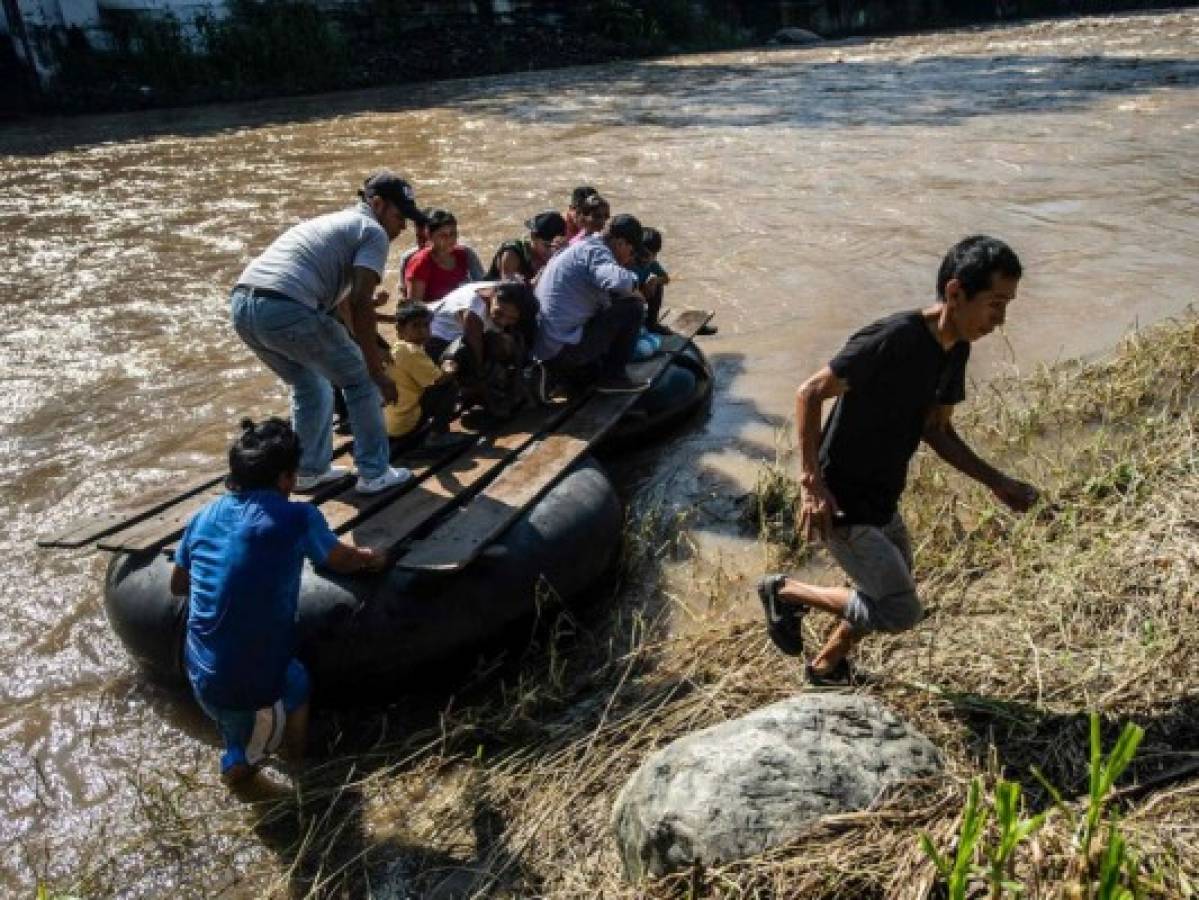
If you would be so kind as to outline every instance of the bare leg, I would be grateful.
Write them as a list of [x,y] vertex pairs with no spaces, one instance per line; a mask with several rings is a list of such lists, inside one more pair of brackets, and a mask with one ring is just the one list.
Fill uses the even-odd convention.
[[843,616],[848,604],[850,593],[847,589],[840,587],[824,587],[804,583],[788,577],[784,582],[777,595],[779,600],[795,605],[799,605],[824,611],[839,616]]
[[287,714],[283,737],[282,754],[292,766],[298,769],[302,766],[306,748],[309,719],[309,704],[305,703],[293,711]]
[[850,652],[863,636],[853,630],[848,622],[841,621],[833,629],[817,656],[812,659],[811,666],[813,671],[820,675],[826,675],[836,667]]

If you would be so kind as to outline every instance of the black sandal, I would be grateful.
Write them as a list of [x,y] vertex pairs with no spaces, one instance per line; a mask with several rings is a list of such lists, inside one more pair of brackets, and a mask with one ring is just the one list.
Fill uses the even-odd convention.
[[802,620],[807,607],[783,603],[778,600],[778,592],[786,578],[783,574],[767,574],[759,579],[757,586],[758,595],[763,607],[769,637],[779,651],[791,657],[803,655]]
[[847,658],[843,658],[827,673],[822,674],[815,671],[811,664],[805,665],[805,676],[808,683],[815,687],[842,687],[851,686],[857,683],[857,674],[854,667]]

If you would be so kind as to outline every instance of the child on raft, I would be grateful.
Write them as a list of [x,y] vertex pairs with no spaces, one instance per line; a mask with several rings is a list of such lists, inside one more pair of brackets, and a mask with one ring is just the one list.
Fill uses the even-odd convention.
[[442,209],[429,209],[427,213],[428,242],[407,261],[402,271],[404,285],[403,298],[429,303],[442,298],[459,286],[482,276],[483,268],[474,250],[458,243],[459,232],[456,217],[449,211]]
[[579,229],[569,240],[570,246],[602,232],[611,216],[610,203],[599,194],[592,194],[583,200],[575,211]]
[[599,193],[595,187],[588,185],[581,185],[574,188],[564,217],[566,227],[564,235],[568,244],[580,232],[581,228],[579,220],[579,210],[584,201],[589,197]]
[[438,366],[426,352],[424,347],[430,339],[430,325],[434,315],[425,304],[410,301],[400,305],[396,313],[396,327],[398,342],[393,349],[392,359],[385,367],[386,374],[397,384],[398,402],[384,407],[384,416],[389,438],[405,438],[417,432],[423,424],[429,423],[424,445],[431,449],[442,449],[459,443],[447,430],[456,410],[459,392],[454,377],[458,364],[450,358]]
[[288,500],[295,487],[301,453],[300,440],[288,422],[272,417],[260,423],[244,418],[240,433],[229,448],[228,493],[202,508],[189,522],[177,550],[170,585],[174,595],[189,597],[184,657],[188,680],[201,708],[216,722],[225,745],[220,764],[222,778],[232,786],[249,780],[267,755],[281,748],[295,767],[302,763],[308,724],[309,677],[302,663],[295,657],[297,605],[304,558],[339,573],[382,570],[387,562],[385,554],[340,543],[317,506]]
[[523,401],[523,389],[519,375],[535,336],[537,305],[532,289],[522,281],[468,283],[436,304],[430,337],[425,346],[430,357],[437,362],[452,360],[457,364],[457,378],[465,404],[481,405],[491,414],[500,418],[508,417]]

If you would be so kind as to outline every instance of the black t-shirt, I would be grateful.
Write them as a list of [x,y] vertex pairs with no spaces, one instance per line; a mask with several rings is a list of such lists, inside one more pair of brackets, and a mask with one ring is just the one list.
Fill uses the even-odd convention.
[[919,311],[898,313],[870,325],[854,334],[828,365],[835,375],[848,383],[849,390],[838,399],[823,436],[819,458],[822,475],[845,517],[835,523],[884,525],[893,517],[906,481],[907,467],[920,442],[927,414],[934,405],[958,404],[965,398],[965,370],[971,345],[961,340],[946,352],[932,334]]

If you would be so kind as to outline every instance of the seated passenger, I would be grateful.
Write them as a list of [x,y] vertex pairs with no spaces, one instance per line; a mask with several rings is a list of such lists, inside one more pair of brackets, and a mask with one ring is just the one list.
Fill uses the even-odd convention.
[[[400,258],[398,268],[400,275],[398,281],[398,294],[401,300],[408,299],[407,274],[411,260],[417,253],[429,245],[429,235],[427,223],[413,223],[415,244],[403,252]],[[421,212],[426,216],[434,209],[428,208]]]
[[625,368],[632,357],[645,313],[644,301],[636,292],[637,276],[628,268],[643,247],[642,226],[634,216],[621,214],[612,219],[598,239],[580,241],[554,256],[543,272],[535,291],[540,311],[533,356],[544,364],[537,373],[535,389],[543,402],[548,401],[551,378],[565,378],[577,382],[595,380],[596,390],[605,393],[638,392],[648,387],[648,383],[630,378]]
[[230,785],[248,779],[265,756],[282,746],[294,764],[302,761],[307,729],[309,684],[305,668],[295,656],[297,606],[304,558],[340,573],[383,569],[388,561],[384,553],[340,543],[316,505],[288,501],[296,484],[301,454],[300,440],[289,424],[275,417],[257,424],[248,418],[241,422],[241,432],[229,449],[228,493],[208,504],[190,519],[177,550],[169,588],[176,596],[188,596],[184,661],[188,679],[201,708],[217,723],[225,746],[221,761],[221,775]]
[[572,192],[570,203],[564,217],[566,224],[565,237],[569,243],[580,230],[580,224],[578,218],[578,211],[583,202],[589,197],[598,193],[597,189],[588,185],[583,185],[575,188]]
[[658,229],[646,226],[643,230],[644,250],[632,267],[638,279],[638,288],[645,298],[647,306],[646,328],[653,334],[667,334],[671,331],[658,323],[663,299],[664,289],[670,282],[669,275],[657,258],[662,246],[662,235]]
[[458,244],[458,231],[456,218],[447,210],[433,209],[428,211],[428,243],[411,256],[402,270],[405,299],[430,303],[440,299],[462,284],[482,277],[482,266],[473,250]]
[[568,242],[573,245],[601,232],[611,215],[608,202],[600,194],[593,194],[581,202],[576,214],[580,229]]
[[385,369],[395,383],[399,397],[396,403],[383,408],[389,438],[403,438],[413,434],[425,423],[429,426],[423,444],[433,449],[441,449],[458,444],[458,439],[449,435],[448,429],[455,412],[458,399],[458,389],[454,378],[456,364],[448,360],[440,366],[431,361],[424,348],[430,337],[430,325],[434,315],[424,304],[409,301],[400,305],[396,313],[396,329],[399,340],[392,351],[392,360]]
[[486,276],[487,280],[502,280],[511,279],[518,276],[531,284],[555,251],[563,245],[566,225],[562,216],[555,211],[545,211],[525,222],[529,237],[505,242],[496,252]]
[[537,304],[531,288],[522,282],[483,282],[463,286],[442,300],[437,306],[426,350],[434,360],[453,360],[464,403],[482,405],[491,415],[503,418],[515,411],[524,400],[523,382],[520,377],[535,331]]

